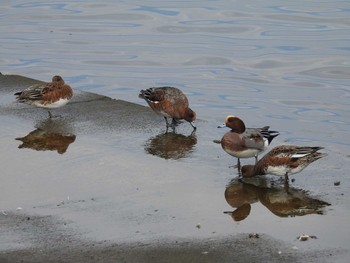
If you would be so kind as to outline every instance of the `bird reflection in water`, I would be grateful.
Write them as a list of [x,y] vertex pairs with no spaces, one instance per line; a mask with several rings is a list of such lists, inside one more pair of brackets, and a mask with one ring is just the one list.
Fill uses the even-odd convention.
[[188,136],[187,136],[173,132],[167,132],[158,135],[149,139],[145,144],[145,151],[153,155],[166,159],[172,159],[176,160],[182,158],[186,158],[192,153],[197,142],[196,136],[194,131]]
[[226,211],[223,213],[231,215],[232,219],[237,222],[243,220],[249,216],[251,209],[251,205],[256,202],[260,202],[274,214],[280,217],[285,217],[302,216],[310,214],[324,214],[323,208],[330,205],[330,204],[324,201],[311,197],[306,190],[299,189],[288,186],[275,184],[267,178],[263,177],[259,177],[255,178],[250,178],[244,182],[240,179],[235,179],[229,184],[225,190],[225,198],[227,202],[231,207],[236,208],[234,211]]
[[31,149],[38,151],[57,151],[60,155],[66,152],[70,144],[75,141],[76,137],[71,131],[72,129],[69,124],[66,120],[60,118],[55,119],[50,118],[40,123],[39,123],[38,127],[27,135],[23,137],[19,137],[14,139],[21,141],[23,143],[17,147],[20,149],[26,148]]

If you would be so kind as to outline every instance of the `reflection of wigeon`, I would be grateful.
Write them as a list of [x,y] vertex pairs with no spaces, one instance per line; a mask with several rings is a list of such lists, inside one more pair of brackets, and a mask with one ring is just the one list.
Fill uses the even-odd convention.
[[16,140],[22,141],[22,144],[18,148],[22,149],[26,148],[31,149],[38,151],[47,151],[45,150],[53,151],[57,151],[60,155],[66,152],[70,144],[74,142],[77,137],[73,134],[62,134],[58,132],[52,132],[44,130],[45,129],[38,128],[27,135],[23,137],[16,138]]
[[327,154],[318,152],[320,150],[324,147],[314,147],[286,145],[282,145],[274,148],[261,159],[254,165],[244,165],[242,168],[242,177],[251,177],[257,175],[272,174],[280,176],[285,176],[285,180],[288,181],[288,175],[299,173],[311,163],[326,155]]
[[[166,128],[171,127],[174,129],[177,124],[183,119],[189,122],[194,129],[196,129],[194,122],[196,118],[196,113],[189,108],[189,103],[187,98],[182,91],[177,88],[173,87],[159,87],[155,88],[150,88],[145,90],[141,90],[139,96],[140,98],[145,99],[148,104],[155,112],[164,116],[166,123]],[[172,122],[173,123],[169,124],[167,118],[172,118]]]
[[[35,106],[49,109],[56,108],[63,106],[68,103],[68,101],[72,98],[73,94],[72,88],[64,82],[61,76],[54,76],[51,83],[37,84],[33,85],[27,88],[22,91],[15,93],[17,101],[21,103],[33,104]],[[48,111],[50,117],[52,117],[51,113],[52,112]]]
[[248,158],[255,157],[256,163],[258,158],[258,154],[265,150],[268,145],[270,144],[274,137],[278,136],[280,134],[276,131],[270,131],[268,126],[261,128],[246,128],[244,122],[239,118],[235,116],[230,115],[226,117],[225,124],[217,127],[221,128],[226,126],[232,129],[228,132],[222,137],[221,144],[222,148],[229,154],[234,157],[238,158],[237,166],[240,170],[240,158]]

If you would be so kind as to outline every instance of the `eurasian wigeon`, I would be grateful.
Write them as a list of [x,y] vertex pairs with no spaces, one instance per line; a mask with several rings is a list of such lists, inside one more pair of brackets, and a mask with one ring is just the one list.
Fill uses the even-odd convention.
[[218,128],[227,127],[232,129],[224,135],[221,140],[221,145],[224,151],[225,151],[232,156],[238,158],[237,167],[240,172],[240,158],[248,158],[255,157],[256,163],[258,158],[258,154],[264,151],[274,138],[280,134],[276,131],[270,131],[268,126],[261,128],[246,128],[244,122],[236,116],[230,115],[226,117],[225,125],[218,126]]
[[[177,124],[183,119],[189,122],[194,129],[196,129],[194,122],[196,118],[196,113],[189,108],[189,103],[187,98],[183,92],[177,88],[173,87],[154,87],[144,90],[140,90],[139,98],[145,99],[148,104],[155,112],[164,116],[166,123],[166,128],[171,127],[174,129]],[[168,123],[168,118],[172,118],[172,124]]]
[[328,154],[317,152],[324,147],[293,146],[294,145],[282,145],[274,148],[261,159],[254,165],[244,165],[241,170],[243,177],[251,177],[257,175],[271,174],[285,177],[285,181],[288,181],[288,175],[299,173],[311,163],[327,155]]
[[[36,84],[31,86],[27,88],[22,91],[15,93],[17,101],[21,103],[32,104],[36,106],[49,109],[61,107],[67,104],[70,99],[72,98],[73,94],[72,88],[64,82],[61,76],[56,75],[52,78],[52,82],[41,84]],[[52,116],[50,111],[48,109],[50,119]]]

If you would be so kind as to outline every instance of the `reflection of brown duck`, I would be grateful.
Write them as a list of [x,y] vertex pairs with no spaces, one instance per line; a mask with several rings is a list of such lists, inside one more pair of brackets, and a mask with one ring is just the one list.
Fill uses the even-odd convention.
[[266,207],[274,214],[280,217],[297,216],[302,216],[310,214],[323,214],[323,208],[330,205],[330,204],[321,200],[316,199],[309,196],[307,191],[300,189],[293,188],[289,187],[287,188],[281,186],[268,189],[262,189],[259,192],[259,201]]
[[249,215],[251,208],[250,204],[260,201],[265,206],[274,214],[281,217],[294,216],[301,216],[309,214],[323,214],[323,207],[330,205],[326,202],[310,197],[305,190],[275,185],[265,177],[258,177],[260,178],[249,179],[249,184],[239,180],[232,181],[230,185],[225,190],[225,199],[229,205],[237,209],[232,212],[225,212],[226,214],[230,214],[234,221],[240,221],[245,219]]
[[70,144],[74,142],[76,137],[75,135],[69,132],[67,126],[65,122],[61,120],[56,121],[52,119],[48,119],[48,120],[41,123],[38,128],[31,132],[27,135],[23,137],[15,138],[23,143],[17,148],[27,148],[32,149],[38,151],[45,151],[47,150],[52,151],[56,151],[61,154],[65,153]]
[[231,215],[233,220],[238,222],[243,220],[250,214],[251,208],[251,204],[252,204],[258,201],[258,195],[257,197],[255,186],[242,183],[242,182],[238,180],[236,181],[232,181],[229,186],[226,187],[224,195],[227,202],[231,207],[236,208],[233,212],[227,211],[223,213]]
[[145,150],[149,153],[160,157],[166,159],[178,159],[187,157],[192,151],[197,142],[197,139],[194,132],[191,135],[187,136],[181,134],[173,133],[168,133],[160,134],[156,136],[151,138],[146,142],[145,146]]

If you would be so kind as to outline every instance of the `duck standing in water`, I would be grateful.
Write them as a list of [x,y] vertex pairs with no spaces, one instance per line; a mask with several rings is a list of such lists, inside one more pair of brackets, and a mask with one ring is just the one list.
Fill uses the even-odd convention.
[[[171,127],[174,129],[177,124],[183,119],[190,123],[194,130],[196,129],[194,122],[196,118],[195,112],[190,109],[188,100],[184,93],[180,89],[173,87],[155,87],[140,91],[139,98],[145,99],[148,104],[155,112],[164,116],[166,123],[166,128]],[[172,118],[172,123],[168,123],[168,118]]]
[[268,126],[261,128],[246,128],[244,122],[236,116],[230,115],[226,117],[225,124],[217,127],[219,128],[228,127],[232,129],[224,135],[221,140],[221,145],[224,151],[238,159],[237,163],[237,167],[240,174],[240,158],[248,158],[255,157],[256,163],[258,159],[258,154],[264,151],[274,138],[280,134],[276,131],[270,131]]
[[251,177],[257,175],[271,174],[285,177],[285,182],[289,181],[288,175],[295,174],[300,172],[310,164],[315,161],[327,155],[328,154],[317,152],[324,147],[293,146],[294,145],[282,145],[274,148],[261,159],[254,165],[246,165],[242,166],[242,177]]

